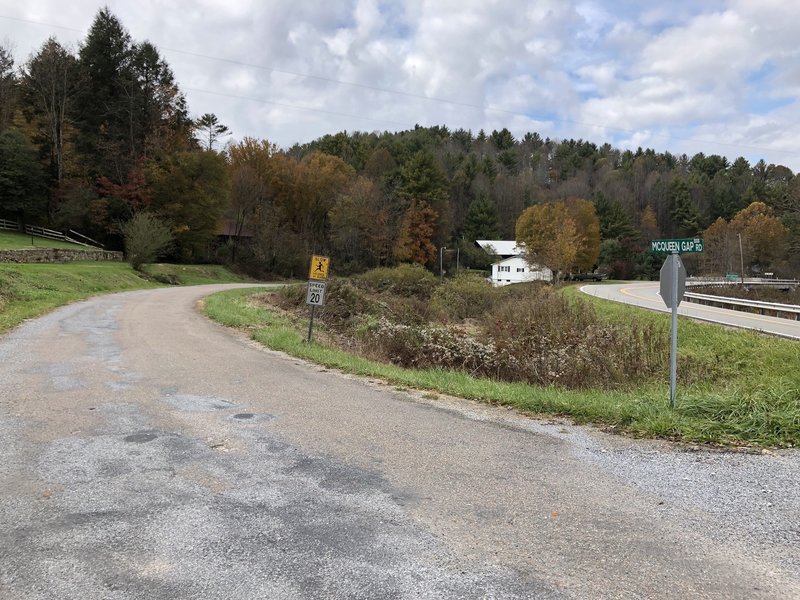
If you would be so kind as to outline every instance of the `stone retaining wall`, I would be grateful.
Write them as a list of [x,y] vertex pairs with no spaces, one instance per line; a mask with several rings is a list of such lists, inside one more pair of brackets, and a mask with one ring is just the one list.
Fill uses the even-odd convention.
[[83,261],[123,261],[124,257],[122,252],[93,249],[81,250],[46,248],[30,248],[32,249],[0,250],[0,262],[15,263],[57,263]]

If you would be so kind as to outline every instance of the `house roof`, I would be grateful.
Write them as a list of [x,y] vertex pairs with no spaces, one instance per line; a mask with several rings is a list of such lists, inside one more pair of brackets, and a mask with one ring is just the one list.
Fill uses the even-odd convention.
[[490,254],[505,257],[520,255],[524,254],[524,246],[518,246],[515,240],[476,240],[475,243],[485,251]]

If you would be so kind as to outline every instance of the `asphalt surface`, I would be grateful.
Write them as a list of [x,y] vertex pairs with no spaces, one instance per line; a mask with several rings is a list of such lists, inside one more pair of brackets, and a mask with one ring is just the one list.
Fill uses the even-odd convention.
[[[684,300],[679,304],[678,315],[738,328],[749,329],[783,337],[800,340],[800,321],[702,305]],[[620,284],[593,284],[582,286],[580,291],[594,296],[662,312],[672,312],[665,305],[659,293],[659,282],[628,282]]]
[[728,454],[627,439],[564,423],[527,419],[509,411],[450,398],[433,398],[337,374],[261,348],[204,319],[196,310],[197,300],[221,285],[131,292],[70,305],[0,338],[0,599],[446,598],[800,598],[800,455],[788,451],[764,455]]

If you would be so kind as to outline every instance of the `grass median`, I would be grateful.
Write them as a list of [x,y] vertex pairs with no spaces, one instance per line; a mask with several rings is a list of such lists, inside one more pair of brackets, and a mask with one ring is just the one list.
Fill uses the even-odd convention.
[[[438,369],[414,370],[368,360],[319,342],[305,343],[306,324],[253,300],[264,290],[227,290],[209,297],[205,304],[206,315],[222,324],[246,330],[253,339],[270,348],[348,373],[384,380],[398,386],[430,391],[512,407],[528,414],[564,416],[580,423],[592,423],[613,431],[639,436],[734,447],[791,447],[800,444],[800,347],[796,342],[767,337],[750,332],[733,331],[680,319],[680,362],[695,360],[714,367],[715,377],[712,383],[696,383],[679,390],[677,409],[670,409],[668,399],[668,372],[662,380],[623,390],[567,390],[556,386],[542,387],[473,377],[463,372]],[[642,319],[665,319],[669,316],[592,299],[603,319],[629,319],[631,309]]]

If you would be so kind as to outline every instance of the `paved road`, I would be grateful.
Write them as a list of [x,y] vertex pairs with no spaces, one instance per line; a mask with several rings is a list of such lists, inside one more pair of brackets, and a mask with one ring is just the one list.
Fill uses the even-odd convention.
[[800,456],[790,452],[762,456],[689,451],[661,443],[628,440],[561,423],[530,420],[500,409],[447,398],[433,399],[335,373],[260,348],[203,319],[194,307],[215,286],[142,291],[104,297],[66,307],[0,338],[0,599],[444,598],[800,598]]
[[[679,305],[678,314],[701,320],[719,323],[734,327],[755,330],[795,339],[800,339],[800,321],[796,321],[697,304],[685,300]],[[599,297],[663,312],[670,312],[659,294],[659,282],[628,282],[620,284],[602,284],[586,285],[581,287],[582,292]]]

